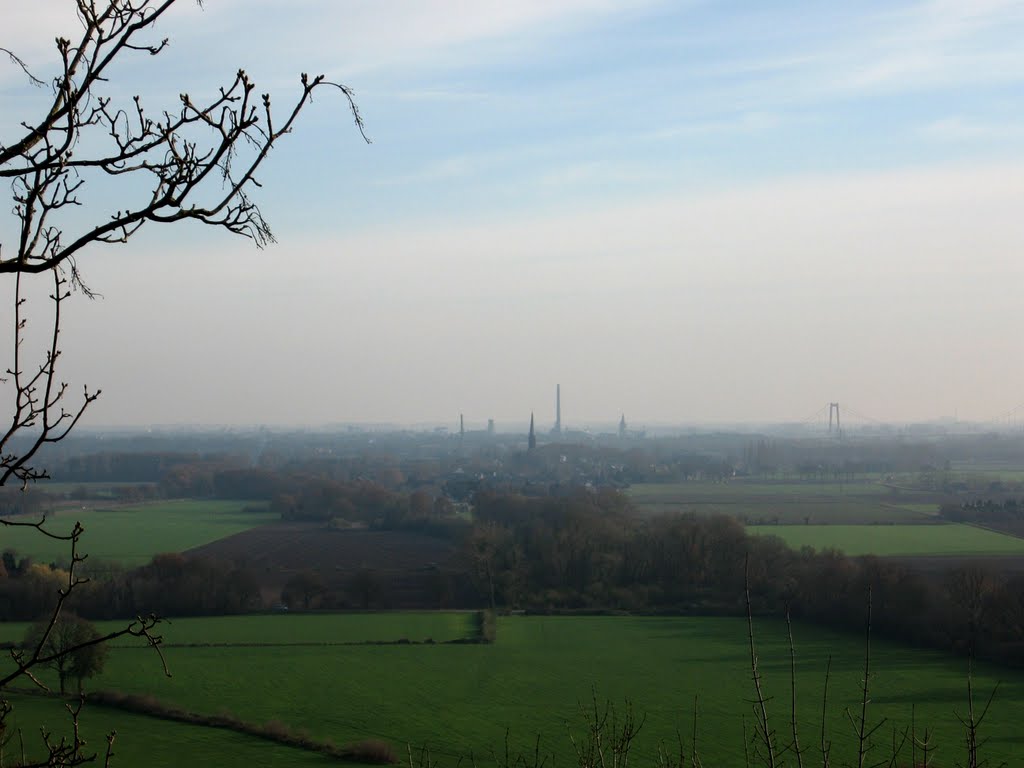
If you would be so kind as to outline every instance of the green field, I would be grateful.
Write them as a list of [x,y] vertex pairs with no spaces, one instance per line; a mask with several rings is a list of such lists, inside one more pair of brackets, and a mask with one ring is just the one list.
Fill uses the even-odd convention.
[[[428,638],[441,642],[464,638],[470,633],[472,612],[396,611],[377,613],[330,614],[322,613],[281,613],[165,620],[160,626],[159,633],[167,646],[206,644],[210,645],[247,643],[271,645],[290,644],[333,644],[398,641],[404,639],[420,643]],[[29,626],[28,622],[0,622],[0,643],[20,641]],[[113,631],[123,625],[118,622],[96,622],[97,627],[104,631]],[[131,639],[119,642],[119,648],[135,644]]]
[[[176,723],[100,707],[88,708],[82,722],[82,733],[88,743],[88,750],[100,752],[99,766],[106,746],[106,735],[113,730],[117,733],[114,748],[113,768],[132,768],[136,766],[285,766],[301,768],[323,768],[337,763],[314,753],[278,745],[268,741],[219,729]],[[30,757],[34,738],[38,742],[37,724],[46,724],[59,734],[68,717],[62,702],[18,695],[15,700],[14,724],[24,726],[26,747]]]
[[[255,723],[277,718],[339,743],[375,735],[397,744],[429,745],[432,757],[445,767],[472,753],[482,765],[502,750],[507,728],[512,749],[531,752],[539,734],[542,753],[554,755],[553,765],[575,764],[565,726],[580,734],[579,704],[589,702],[592,695],[615,702],[621,711],[626,698],[647,718],[630,759],[638,765],[652,765],[660,742],[675,750],[677,729],[689,740],[695,695],[699,712],[698,746],[705,765],[743,765],[743,720],[751,729],[750,676],[745,621],[729,618],[579,617],[506,617],[499,620],[496,645],[430,645],[173,647],[166,650],[173,677],[164,678],[152,653],[142,649],[113,649],[105,672],[92,686],[148,694],[197,712],[214,713],[227,710]],[[912,704],[917,725],[927,724],[936,734],[934,765],[961,763],[961,734],[954,714],[965,709],[966,662],[933,652],[874,644],[871,718],[890,718],[877,735],[878,744],[888,744],[894,728],[909,725]],[[833,743],[833,765],[853,761],[851,728],[843,708],[857,706],[863,650],[857,638],[800,625],[795,628],[798,661],[799,717],[804,726],[804,745],[818,744],[824,669],[832,657],[827,725]],[[281,636],[288,622],[295,618],[295,638],[395,633],[397,626],[371,615],[255,617],[231,626],[225,618],[174,624],[165,633],[169,641],[214,636],[247,644]],[[144,744],[152,727],[168,734],[183,728],[180,743],[147,757],[144,764],[303,765],[289,750],[269,751],[259,758],[233,757],[224,734],[210,736],[218,744],[208,744],[196,729],[99,711],[101,723],[116,723],[127,755],[133,738]],[[982,754],[996,765],[1020,748],[1019,722],[1024,715],[1024,673],[980,667],[976,669],[975,687],[986,694],[999,677],[1003,684],[981,735],[990,737]],[[760,663],[776,728],[785,733],[789,716],[788,653],[782,623],[766,619],[757,623]],[[28,706],[35,722],[37,703]],[[350,620],[362,626],[343,628]]]
[[726,514],[751,524],[772,522],[826,524],[883,523],[904,523],[925,522],[937,512],[938,506],[929,493],[890,488],[873,480],[848,483],[816,482],[769,482],[744,479],[725,482],[698,481],[681,483],[653,483],[633,485],[626,491],[631,500],[641,511],[646,513],[689,512],[700,514]]
[[746,531],[753,535],[774,535],[784,540],[789,546],[797,549],[808,546],[817,550],[838,549],[852,556],[871,554],[881,556],[912,555],[949,555],[972,556],[1024,554],[1024,539],[972,526],[959,524],[937,524],[933,525],[773,525],[747,526]]
[[141,481],[137,482],[126,481],[122,482],[92,481],[88,482],[62,482],[50,480],[44,480],[28,487],[30,493],[36,490],[54,496],[63,496],[75,493],[79,490],[83,490],[92,495],[114,498],[118,490],[131,488],[156,487],[158,483]]
[[951,469],[952,473],[966,479],[976,478],[991,481],[996,480],[1004,482],[1017,483],[1024,482],[1024,469],[1018,465],[998,462],[986,462],[982,463],[968,462],[953,462]]
[[[114,561],[129,565],[139,565],[148,562],[154,554],[183,551],[279,519],[268,512],[243,511],[253,502],[206,500],[160,501],[159,502],[106,509],[99,508],[63,509],[48,516],[46,528],[54,533],[68,534],[78,520],[86,530],[80,541],[80,551],[88,554],[93,560]],[[69,559],[68,543],[48,538],[29,528],[13,528],[0,526],[0,549],[13,549],[40,562],[65,561]]]

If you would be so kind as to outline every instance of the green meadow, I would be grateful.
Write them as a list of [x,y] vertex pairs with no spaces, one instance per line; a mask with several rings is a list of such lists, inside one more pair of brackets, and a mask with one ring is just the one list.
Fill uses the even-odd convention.
[[698,514],[726,514],[749,523],[763,522],[830,524],[925,522],[938,511],[938,505],[928,493],[891,488],[873,480],[861,480],[849,483],[817,482],[772,482],[743,479],[726,482],[698,481],[679,483],[654,483],[633,485],[625,491],[632,502],[643,512],[652,514],[668,512],[692,512]]
[[[88,743],[88,750],[100,753],[99,765],[103,764],[107,734],[116,730],[112,768],[130,768],[136,766],[258,766],[295,766],[299,768],[320,768],[338,763],[320,755],[221,729],[172,722],[97,706],[87,707],[82,718],[82,733]],[[43,724],[57,734],[63,733],[69,717],[62,702],[31,696],[11,696],[15,709],[11,720],[14,726],[23,728],[28,756],[33,756],[32,745],[38,742],[38,727]]]
[[[166,654],[173,676],[165,678],[153,653],[145,649],[113,648],[105,671],[91,687],[152,695],[165,702],[202,713],[230,712],[252,723],[276,719],[341,744],[368,737],[384,738],[403,751],[406,744],[429,747],[432,759],[447,767],[472,754],[482,764],[503,750],[507,731],[511,750],[531,753],[539,735],[541,753],[558,765],[575,764],[567,729],[579,735],[583,727],[579,706],[611,700],[621,716],[628,701],[645,720],[631,759],[639,765],[653,765],[660,744],[675,753],[679,732],[689,744],[696,705],[698,750],[705,765],[744,765],[744,730],[753,728],[747,629],[743,619],[696,617],[501,617],[494,645],[297,645],[310,637],[381,635],[380,641],[423,633],[424,623],[409,631],[393,614],[386,622],[371,615],[269,616],[232,624],[226,618],[173,623],[163,633],[170,644],[207,637],[240,643],[233,647],[167,647]],[[932,730],[935,766],[962,762],[962,733],[955,716],[966,709],[966,662],[956,657],[875,642],[869,720],[887,722],[877,733],[875,759],[881,759],[894,731],[915,722]],[[825,723],[835,765],[854,761],[852,730],[844,708],[858,709],[863,648],[857,637],[797,624],[794,629],[797,658],[798,714],[804,746],[813,750],[819,742],[825,672],[831,658]],[[96,726],[115,723],[127,750],[130,738],[145,743],[151,731],[167,734],[183,728],[179,745],[147,756],[146,765],[306,765],[317,758],[295,758],[295,750],[267,747],[259,758],[230,756],[238,737],[214,732],[210,746],[201,729],[95,709]],[[987,739],[983,755],[996,764],[1011,757],[1022,741],[1017,725],[1024,716],[1024,673],[978,666],[974,681],[979,696],[986,696],[998,680],[1003,681],[982,733]],[[774,725],[785,742],[789,722],[789,658],[784,625],[775,619],[756,622],[759,659]],[[34,700],[23,710],[24,724],[35,721],[44,706]],[[259,645],[260,641],[278,643],[294,618],[294,645]]]
[[[209,500],[179,500],[149,503],[115,508],[85,507],[78,509],[62,509],[47,515],[46,528],[51,532],[64,535],[70,534],[76,521],[81,523],[85,531],[80,540],[79,550],[94,560],[119,562],[126,565],[140,565],[148,562],[155,553],[180,552],[279,519],[267,511],[247,511],[253,506],[252,502]],[[41,536],[32,528],[0,527],[0,549],[14,549],[20,554],[41,562],[63,562],[69,559],[69,543]]]
[[979,463],[975,462],[952,462],[951,471],[960,476],[969,479],[1015,483],[1024,482],[1024,469],[1014,463],[988,462]]
[[755,525],[746,527],[747,532],[754,535],[771,535],[779,537],[791,547],[798,549],[807,546],[817,550],[836,549],[849,555],[908,556],[952,555],[965,556],[1006,555],[1024,554],[1024,539],[968,525],[958,524],[936,524],[932,525]]
[[46,480],[29,487],[30,493],[36,490],[54,496],[68,496],[73,495],[80,491],[84,491],[90,495],[113,499],[117,498],[118,491],[131,488],[155,488],[158,483],[141,481],[136,482],[128,481],[99,481],[77,482],[65,482],[50,480]]
[[[472,629],[473,612],[395,611],[374,613],[278,613],[212,617],[164,619],[157,630],[166,646],[184,646],[230,644],[295,645],[363,643],[370,642],[426,641],[445,642],[467,637]],[[0,622],[0,642],[15,642],[21,639],[29,625],[25,622]],[[113,631],[124,625],[121,621],[96,622],[97,628],[104,632]],[[117,642],[119,648],[138,644],[130,639]]]

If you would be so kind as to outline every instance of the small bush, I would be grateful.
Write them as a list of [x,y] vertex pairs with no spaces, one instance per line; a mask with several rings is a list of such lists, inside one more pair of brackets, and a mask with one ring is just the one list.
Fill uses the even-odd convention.
[[280,741],[290,739],[292,735],[291,730],[285,723],[277,719],[272,719],[263,724],[262,728],[259,729],[264,736],[268,738]]
[[477,633],[477,638],[478,642],[491,644],[495,642],[496,638],[496,618],[494,610],[480,610],[476,615]]
[[392,746],[386,742],[376,739],[366,739],[345,745],[340,751],[341,757],[357,762],[381,765],[398,764],[398,758]]

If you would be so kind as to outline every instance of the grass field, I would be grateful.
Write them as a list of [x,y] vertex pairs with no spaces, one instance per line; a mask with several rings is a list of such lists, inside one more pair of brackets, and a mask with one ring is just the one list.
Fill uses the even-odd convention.
[[[750,677],[745,621],[725,618],[581,617],[506,617],[499,620],[496,645],[420,645],[167,648],[173,678],[163,678],[151,651],[112,649],[106,672],[92,686],[148,694],[199,712],[231,711],[249,721],[262,722],[275,718],[341,743],[370,736],[384,737],[396,745],[429,745],[432,757],[447,767],[472,753],[481,765],[491,762],[491,750],[502,751],[507,728],[512,749],[531,752],[539,734],[542,753],[554,754],[554,765],[574,765],[565,726],[581,733],[578,705],[595,695],[621,706],[626,698],[647,718],[631,759],[636,765],[652,765],[660,742],[675,752],[677,730],[689,740],[694,701],[697,696],[699,750],[705,765],[743,765],[743,718],[751,728]],[[965,710],[966,662],[933,652],[874,644],[871,719],[890,718],[876,736],[881,746],[889,742],[894,728],[909,725],[913,704],[917,725],[927,724],[936,734],[934,764],[946,766],[962,760],[955,712]],[[857,638],[797,625],[799,712],[806,747],[817,745],[826,662],[832,658],[827,724],[836,765],[853,760],[851,728],[843,708],[857,705],[863,650]],[[184,728],[179,745],[146,758],[147,766],[194,764],[243,765],[297,765],[289,750],[236,759],[216,745],[207,746],[193,728],[101,712],[98,720],[116,724],[127,751],[131,738],[145,743],[151,728],[168,733]],[[975,672],[975,688],[986,695],[998,677],[1003,682],[982,734],[989,737],[983,755],[995,764],[1009,759],[1022,745],[1018,725],[1024,715],[1024,673],[980,667]],[[243,643],[263,637],[279,638],[289,620],[296,619],[295,641],[337,633],[354,637],[373,630],[375,616],[323,616],[256,617],[233,626],[222,619],[210,619],[209,634]],[[788,652],[782,623],[766,620],[757,623],[759,657],[776,729],[785,733],[789,716]],[[167,640],[204,636],[204,623],[169,626]],[[378,634],[395,633],[395,624],[380,625]],[[340,628],[349,620],[363,623],[360,629]]]
[[978,463],[968,462],[954,462],[951,467],[951,471],[958,475],[962,475],[1014,483],[1024,482],[1024,469],[1018,465],[995,462]]
[[[63,510],[48,517],[47,528],[56,533],[69,534],[76,520],[81,522],[86,531],[80,541],[80,551],[88,554],[93,560],[115,561],[128,565],[139,565],[148,562],[155,553],[179,552],[279,519],[268,512],[242,511],[253,502],[205,500],[183,500],[158,502],[127,507]],[[0,549],[10,548],[41,562],[66,561],[70,555],[67,543],[43,537],[32,529],[3,527],[0,531]]]
[[927,521],[939,508],[928,493],[894,489],[873,480],[839,484],[827,482],[767,482],[743,479],[722,483],[707,481],[655,484],[637,484],[626,490],[629,497],[642,512],[695,512],[699,514],[727,514],[749,523],[776,521],[783,523],[844,524],[871,523],[910,523]]
[[915,555],[949,555],[972,556],[1024,554],[1024,539],[1018,538],[968,525],[954,524],[937,524],[933,525],[777,525],[747,526],[747,532],[754,535],[774,535],[782,539],[792,548],[812,547],[818,550],[837,549],[851,556],[871,554],[880,556]]
[[[289,766],[300,768],[323,768],[337,763],[319,755],[224,730],[163,721],[157,719],[99,707],[90,707],[83,718],[82,732],[90,750],[100,752],[99,766],[106,747],[106,734],[112,731],[117,732],[112,763],[113,768],[131,768],[135,766]],[[62,702],[18,695],[15,700],[14,725],[25,728],[25,742],[28,749],[38,742],[37,724],[44,723],[59,734],[68,717]]]
[[93,495],[113,498],[117,489],[144,487],[155,487],[158,483],[150,482],[62,482],[46,480],[29,487],[29,492],[35,489],[54,496],[61,496],[74,493],[79,490],[84,490]]
[[[331,644],[398,641],[403,639],[420,642],[429,638],[439,642],[464,638],[470,633],[472,612],[398,611],[394,612],[337,614],[315,613],[284,613],[164,620],[159,631],[166,645],[225,644]],[[0,642],[15,642],[23,638],[29,622],[0,622]],[[112,631],[122,626],[117,622],[97,622],[101,630]],[[128,640],[120,643],[121,648],[133,641]]]

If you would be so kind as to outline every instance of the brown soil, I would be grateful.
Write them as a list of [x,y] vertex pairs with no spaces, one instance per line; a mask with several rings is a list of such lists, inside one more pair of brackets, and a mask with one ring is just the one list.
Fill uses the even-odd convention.
[[310,569],[321,571],[336,570],[353,572],[364,569],[375,570],[406,570],[449,565],[458,552],[451,542],[421,534],[397,531],[329,530],[319,523],[275,523],[251,529],[190,550],[185,554],[246,563],[255,566],[291,571]]
[[[348,595],[354,607],[421,608],[459,607],[467,600],[468,566],[453,542],[417,533],[400,531],[329,530],[323,524],[282,522],[257,527],[187,551],[186,555],[245,564],[257,573],[265,604],[277,603],[282,586],[297,572],[311,570],[317,572],[328,590],[338,590]],[[373,604],[357,596],[352,587],[354,576],[361,572],[373,573]],[[442,591],[439,586],[445,579],[454,580],[453,587]]]

